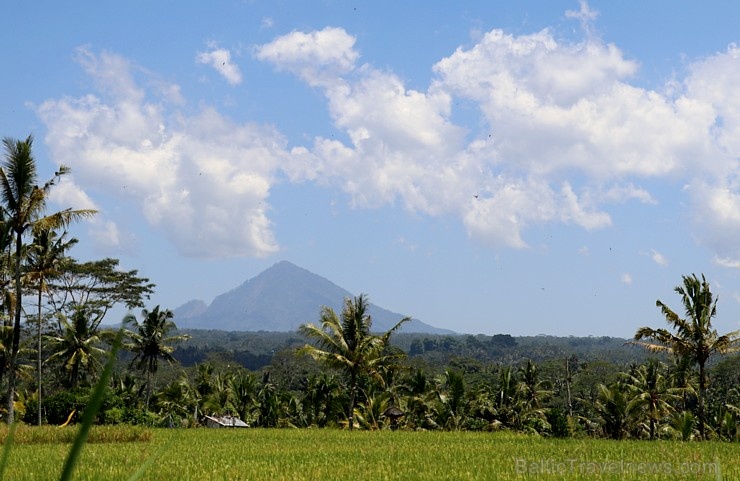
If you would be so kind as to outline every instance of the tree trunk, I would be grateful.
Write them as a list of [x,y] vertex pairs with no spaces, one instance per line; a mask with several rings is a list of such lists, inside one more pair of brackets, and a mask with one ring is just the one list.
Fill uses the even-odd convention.
[[357,379],[357,375],[354,371],[351,373],[350,386],[349,411],[348,418],[349,426],[349,430],[353,430],[354,418],[354,411],[356,388]]
[[706,440],[705,425],[705,410],[704,401],[706,384],[705,373],[705,361],[699,361],[699,389],[698,404],[699,424],[700,440]]
[[38,390],[37,399],[38,421],[38,425],[41,426],[42,422],[41,397],[42,397],[42,339],[41,335],[42,331],[42,309],[41,305],[42,301],[42,291],[43,281],[40,281],[38,295],[38,340],[37,350],[38,356]]
[[16,232],[16,245],[15,288],[16,298],[11,352],[8,377],[8,399],[7,424],[12,425],[15,420],[15,416],[14,403],[16,391],[16,368],[19,349],[21,325],[22,303],[21,267],[22,257],[22,231]]
[[151,395],[151,370],[147,370],[147,379],[146,381],[147,385],[146,390],[146,394],[145,407],[148,412],[149,408],[149,404]]
[[569,363],[569,359],[567,356],[565,360],[566,376],[565,380],[566,384],[567,398],[568,414],[569,418],[573,418],[573,408],[571,396],[571,392],[570,385],[572,380],[570,370]]

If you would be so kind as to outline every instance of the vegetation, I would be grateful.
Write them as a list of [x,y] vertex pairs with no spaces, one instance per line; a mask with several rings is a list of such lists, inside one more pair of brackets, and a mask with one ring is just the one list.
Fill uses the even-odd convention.
[[[700,480],[737,479],[740,475],[737,446],[713,441],[702,443],[652,443],[648,441],[623,441],[568,439],[548,439],[511,433],[369,431],[252,429],[147,430],[152,439],[137,442],[88,444],[80,457],[75,474],[77,480],[129,480],[139,467],[154,459],[137,479],[146,480],[174,479],[191,480],[214,479],[255,481],[377,479],[400,480],[594,480]],[[58,479],[69,444],[17,445],[6,469],[7,479],[19,480]]]
[[709,285],[703,275],[701,282],[695,274],[691,276],[683,276],[683,285],[675,287],[675,292],[681,296],[685,314],[684,319],[658,299],[657,304],[673,331],[643,327],[638,330],[635,336],[635,343],[644,347],[653,352],[666,352],[688,360],[698,366],[698,408],[697,406],[699,432],[702,439],[706,439],[706,417],[705,400],[707,385],[706,365],[712,353],[725,354],[740,351],[740,330],[721,336],[712,328],[712,318],[716,316],[716,308],[717,300],[713,298]]
[[171,344],[187,339],[188,335],[168,336],[169,332],[176,329],[172,312],[168,310],[161,311],[157,305],[151,312],[146,310],[142,311],[143,322],[139,323],[133,315],[129,314],[124,320],[124,325],[128,324],[133,326],[135,330],[125,332],[130,341],[125,347],[135,355],[132,364],[146,373],[146,395],[145,408],[148,409],[152,386],[151,381],[152,376],[157,372],[160,358],[170,362],[175,360],[171,354],[173,350]]
[[354,428],[354,417],[355,401],[364,376],[370,377],[387,387],[386,379],[382,375],[391,368],[391,363],[401,355],[391,350],[389,343],[391,334],[411,318],[404,318],[388,331],[380,336],[371,334],[372,320],[368,312],[369,304],[365,295],[360,295],[353,300],[347,299],[343,309],[340,321],[334,310],[328,307],[322,308],[320,327],[309,323],[299,327],[299,333],[316,343],[304,345],[301,351],[330,368],[337,368],[346,375],[347,387],[349,394],[347,410],[348,425],[350,430]]

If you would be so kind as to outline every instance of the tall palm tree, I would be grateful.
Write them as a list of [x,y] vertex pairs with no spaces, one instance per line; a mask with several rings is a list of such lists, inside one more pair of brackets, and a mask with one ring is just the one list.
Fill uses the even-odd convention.
[[145,405],[148,410],[152,387],[152,376],[157,373],[159,360],[163,359],[170,363],[176,361],[171,353],[175,349],[170,345],[190,338],[188,335],[181,335],[167,336],[172,331],[177,329],[173,320],[174,314],[169,310],[161,310],[157,305],[152,311],[142,310],[143,321],[139,323],[134,315],[128,314],[124,319],[124,324],[131,324],[135,330],[127,330],[126,334],[130,342],[126,343],[124,347],[134,353],[134,358],[131,363],[146,373],[146,398]]
[[78,306],[73,312],[71,320],[60,313],[61,322],[64,327],[64,332],[62,336],[49,336],[48,339],[53,352],[48,361],[60,360],[66,373],[66,385],[73,388],[78,386],[79,382],[85,378],[87,374],[94,375],[102,365],[98,357],[105,353],[104,349],[97,347],[101,340],[99,334],[92,324],[89,312],[82,306]]
[[380,379],[380,368],[398,358],[401,354],[388,352],[391,334],[410,318],[404,318],[389,330],[381,335],[371,334],[372,321],[369,311],[369,303],[366,295],[362,294],[352,299],[346,297],[340,319],[333,309],[325,306],[321,310],[319,326],[312,323],[301,325],[298,332],[315,343],[300,348],[301,352],[328,366],[343,371],[347,377],[349,392],[348,419],[349,430],[353,429],[355,401],[361,377],[365,375]]
[[[59,266],[66,258],[66,251],[78,242],[75,238],[65,241],[66,231],[59,237],[55,231],[47,229],[34,232],[34,238],[28,254],[28,267],[26,276],[29,282],[36,285],[37,293],[37,372],[38,379],[37,396],[39,406],[41,405],[42,387],[42,295],[48,288],[47,280],[60,274]],[[38,424],[41,425],[42,416],[39,408],[38,417]]]
[[652,352],[664,352],[691,359],[699,367],[698,416],[699,429],[701,440],[706,438],[705,426],[706,422],[704,401],[707,384],[706,364],[711,355],[716,353],[723,354],[739,351],[740,331],[736,331],[720,336],[712,326],[712,318],[716,316],[717,299],[713,297],[709,284],[703,274],[701,280],[694,274],[690,276],[683,276],[683,285],[675,287],[674,291],[681,296],[685,317],[680,316],[660,300],[655,301],[674,332],[664,329],[655,329],[648,327],[642,327],[637,330],[632,344],[639,345]]
[[77,210],[67,209],[45,216],[46,202],[50,190],[60,177],[68,173],[70,169],[61,165],[52,178],[41,187],[37,186],[37,173],[35,160],[32,154],[33,137],[29,135],[24,141],[5,137],[3,141],[6,152],[5,160],[0,168],[0,199],[4,213],[3,218],[14,238],[14,278],[15,302],[12,343],[11,342],[8,383],[8,424],[14,423],[14,404],[16,388],[16,378],[14,366],[17,362],[20,343],[23,286],[22,277],[24,254],[24,237],[30,232],[64,227],[76,220],[91,216],[96,212],[89,210]]

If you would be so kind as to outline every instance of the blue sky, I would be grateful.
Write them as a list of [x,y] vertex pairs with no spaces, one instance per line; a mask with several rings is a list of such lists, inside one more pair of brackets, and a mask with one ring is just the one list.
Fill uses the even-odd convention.
[[158,284],[152,303],[172,309],[194,298],[208,302],[281,260],[290,260],[382,306],[437,326],[468,333],[632,336],[639,325],[664,326],[655,299],[681,307],[673,290],[684,274],[705,273],[719,299],[718,331],[740,329],[740,91],[739,4],[728,2],[498,1],[494,2],[286,1],[37,2],[33,5],[15,0],[5,6],[6,25],[0,32],[0,52],[5,66],[0,79],[0,135],[21,138],[31,134],[43,179],[64,163],[73,173],[54,192],[51,207],[96,208],[100,214],[72,230],[80,242],[72,253],[82,260],[113,256]]

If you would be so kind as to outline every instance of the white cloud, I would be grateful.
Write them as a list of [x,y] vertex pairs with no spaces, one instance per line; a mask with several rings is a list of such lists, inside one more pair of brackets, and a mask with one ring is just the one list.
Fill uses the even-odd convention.
[[[483,35],[470,48],[459,48],[433,66],[434,76],[427,89],[410,89],[396,73],[360,63],[355,37],[339,27],[309,32],[294,31],[255,48],[254,56],[298,77],[324,94],[334,127],[346,133],[346,142],[317,136],[310,145],[291,145],[272,127],[234,123],[209,107],[194,116],[171,110],[183,102],[178,86],[149,87],[138,78],[147,72],[119,56],[81,50],[80,62],[97,83],[100,93],[48,101],[37,109],[49,128],[47,140],[55,158],[72,166],[81,185],[94,185],[108,193],[137,200],[148,223],[163,230],[182,251],[195,255],[264,255],[278,249],[272,234],[267,198],[278,173],[293,182],[309,181],[348,192],[356,208],[397,203],[409,211],[458,217],[473,240],[492,246],[527,247],[526,229],[547,223],[567,223],[587,229],[605,228],[613,223],[607,205],[631,201],[657,204],[656,186],[685,184],[701,241],[714,248],[720,259],[740,259],[740,250],[735,241],[740,235],[740,99],[740,51],[735,46],[688,66],[689,76],[662,91],[641,89],[629,82],[640,66],[617,48],[589,34],[581,43],[557,40],[548,30],[517,36],[496,29]],[[457,101],[478,106],[480,123],[455,124]],[[228,51],[213,47],[198,60],[218,68],[232,65]],[[584,1],[574,16],[589,23],[595,15]],[[663,257],[653,250],[652,260],[660,264]]]
[[339,75],[351,71],[354,67],[359,55],[353,48],[356,40],[343,29],[339,28],[328,27],[320,31],[306,32],[294,31],[256,49],[255,56],[261,60],[271,62],[279,68],[295,74],[311,85],[322,86],[333,83]]
[[274,19],[270,17],[263,17],[261,20],[260,24],[260,28],[263,29],[269,29],[273,27],[274,25]]
[[712,261],[717,265],[727,268],[734,269],[740,269],[740,259],[736,259],[724,257],[719,257],[715,256]]
[[99,208],[95,202],[87,195],[87,193],[74,183],[73,179],[68,175],[60,178],[56,185],[50,191],[49,196],[49,200],[59,205],[61,209],[72,208],[76,210],[98,210]]
[[210,65],[232,85],[239,85],[242,81],[242,75],[238,66],[232,62],[230,50],[222,48],[218,48],[213,45],[210,51],[198,53],[196,60],[200,63]]
[[[704,178],[736,169],[725,160],[738,157],[735,129],[739,129],[736,80],[738,50],[732,45],[727,52],[692,65],[691,78],[668,94],[636,87],[628,83],[640,65],[624,56],[618,48],[590,35],[581,43],[560,42],[547,30],[519,37],[494,29],[469,48],[460,48],[434,65],[436,76],[426,92],[408,89],[394,73],[356,64],[355,38],[340,29],[329,28],[316,32],[293,32],[258,48],[256,56],[300,77],[310,85],[324,89],[335,126],[347,132],[350,143],[320,138],[302,154],[315,160],[301,175],[340,186],[351,195],[356,206],[374,206],[402,199],[404,207],[432,215],[459,214],[471,236],[491,245],[526,247],[525,228],[548,222],[572,223],[591,230],[612,224],[601,204],[636,200],[648,204],[658,203],[652,192],[638,185],[648,181]],[[457,99],[477,103],[484,125],[477,133],[452,123],[453,106]],[[734,186],[715,208],[716,212],[734,212]],[[580,12],[570,14],[588,24],[597,15],[582,1]]]
[[[99,97],[91,94],[80,98],[64,98],[45,102],[36,109],[48,128],[46,140],[54,160],[72,167],[78,183],[97,195],[108,195],[137,204],[148,223],[159,230],[184,254],[202,257],[218,257],[243,255],[262,256],[278,250],[267,214],[269,207],[267,201],[275,170],[287,154],[282,136],[271,128],[252,124],[236,124],[208,108],[193,116],[167,112],[163,105],[144,101],[141,88],[132,81],[119,86],[121,78],[130,78],[131,64],[120,57],[104,52],[96,56],[88,52],[85,59],[87,69],[101,86],[101,90],[115,94]],[[107,226],[107,237],[112,243],[116,236],[114,227]],[[76,193],[82,197],[81,191],[69,187],[56,195]],[[84,205],[80,198],[75,199],[75,206]],[[114,87],[106,86],[110,79]]]
[[100,227],[92,231],[92,236],[98,246],[103,246],[103,248],[112,249],[119,249],[122,245],[120,233],[117,225],[114,222],[108,221],[103,223]]
[[657,264],[661,266],[666,266],[668,265],[668,261],[666,257],[662,254],[654,249],[652,249],[651,252],[651,257],[653,261]]
[[620,280],[623,284],[627,285],[631,285],[633,281],[632,276],[628,273],[623,273],[620,278]]

